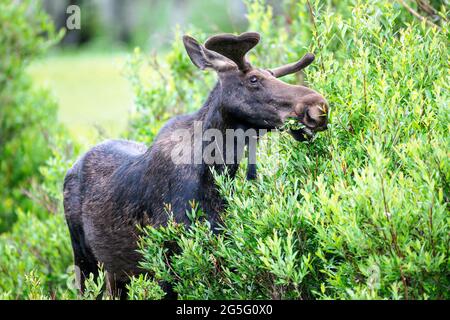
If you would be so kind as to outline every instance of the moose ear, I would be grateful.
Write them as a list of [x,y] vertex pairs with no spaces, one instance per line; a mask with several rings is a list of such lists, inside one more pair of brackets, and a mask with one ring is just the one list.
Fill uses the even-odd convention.
[[245,58],[246,53],[258,44],[260,40],[260,36],[259,33],[253,32],[245,32],[238,36],[231,34],[221,34],[211,37],[206,41],[205,46],[208,49],[218,53],[228,58],[237,64],[238,68],[242,70],[248,69],[250,65]]
[[187,35],[183,36],[184,46],[193,64],[202,70],[206,68],[211,68],[217,71],[223,71],[234,68],[237,68],[236,64],[232,61],[224,56],[216,52],[208,50],[195,39]]

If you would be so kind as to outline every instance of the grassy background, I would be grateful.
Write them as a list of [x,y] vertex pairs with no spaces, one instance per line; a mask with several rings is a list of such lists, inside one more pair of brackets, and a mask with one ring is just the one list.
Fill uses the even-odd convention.
[[133,106],[133,96],[127,80],[122,75],[124,65],[127,58],[127,53],[112,53],[82,52],[58,53],[33,63],[28,70],[36,85],[50,88],[56,99],[59,106],[58,117],[68,128],[72,136],[79,142],[90,140],[99,135],[105,138],[117,138],[126,127],[128,116]]

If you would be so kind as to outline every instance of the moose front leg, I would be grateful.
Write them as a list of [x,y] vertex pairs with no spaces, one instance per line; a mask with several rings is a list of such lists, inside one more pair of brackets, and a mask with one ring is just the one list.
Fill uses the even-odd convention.
[[256,164],[250,164],[249,162],[247,169],[246,179],[249,180],[255,180],[257,176],[257,171]]
[[255,180],[257,177],[256,155],[256,149],[258,138],[259,137],[250,137],[248,142],[247,140],[247,151],[248,157],[247,166],[246,179],[249,180]]
[[[247,166],[246,179],[249,180],[255,180],[257,176],[257,167],[255,162],[251,161],[252,155],[250,155],[250,151],[251,152],[249,149],[248,154],[248,162]],[[252,153],[254,153],[254,157],[256,158],[256,150],[253,150]]]

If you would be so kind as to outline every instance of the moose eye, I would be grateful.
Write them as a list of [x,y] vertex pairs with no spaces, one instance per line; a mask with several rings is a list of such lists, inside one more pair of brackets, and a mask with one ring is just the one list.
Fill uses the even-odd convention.
[[250,83],[255,84],[258,82],[258,78],[255,76],[251,76],[249,79]]

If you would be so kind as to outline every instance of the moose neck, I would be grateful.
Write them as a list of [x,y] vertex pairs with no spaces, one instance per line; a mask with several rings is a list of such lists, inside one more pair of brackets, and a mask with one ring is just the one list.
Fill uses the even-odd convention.
[[196,121],[202,121],[202,126],[203,132],[209,129],[217,129],[221,131],[225,132],[225,130],[231,128],[230,124],[226,121],[222,111],[221,104],[222,87],[220,82],[217,82],[213,89],[210,93],[206,101],[202,107],[198,112],[196,116]]
[[[213,130],[221,135],[221,141],[215,144],[215,148],[218,153],[215,158],[217,159],[221,158],[222,162],[217,163],[217,162],[212,163],[206,160],[202,156],[202,164],[206,170],[204,171],[208,176],[210,173],[209,167],[213,167],[217,171],[221,173],[226,171],[229,176],[234,177],[238,168],[239,164],[235,145],[231,146],[233,150],[230,150],[230,145],[227,146],[226,141],[227,129],[235,130],[243,127],[229,116],[224,110],[221,99],[222,91],[222,87],[220,81],[219,81],[209,95],[207,100],[203,106],[198,112],[196,116],[196,121],[200,122],[202,126],[202,133],[203,137],[206,137],[205,133],[209,130]],[[214,144],[215,140],[213,139],[208,141],[203,141],[203,145],[204,151],[207,145]],[[232,151],[234,154],[232,157],[234,161],[225,161],[228,153]]]

